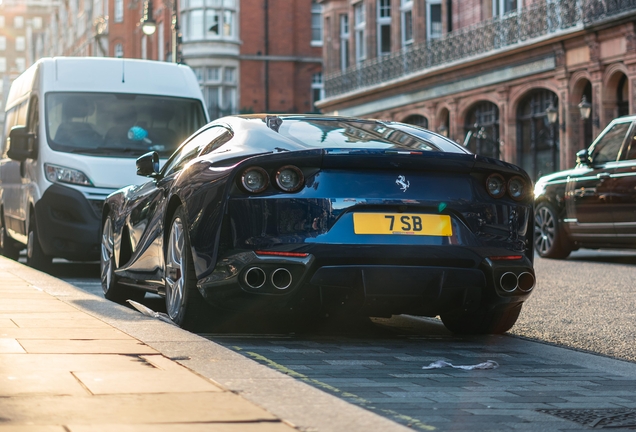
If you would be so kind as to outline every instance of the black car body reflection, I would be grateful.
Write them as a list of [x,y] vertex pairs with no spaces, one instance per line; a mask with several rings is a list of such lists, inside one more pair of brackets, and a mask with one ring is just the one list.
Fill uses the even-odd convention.
[[577,164],[573,169],[555,173],[541,178],[537,182],[535,188],[536,213],[535,218],[535,246],[540,256],[551,258],[565,258],[574,250],[580,248],[636,248],[636,136],[635,117],[624,117],[615,120],[603,131],[590,147],[577,153]]
[[138,159],[138,173],[152,178],[147,184],[125,188],[108,197],[103,209],[102,281],[106,297],[120,301],[150,291],[165,295],[168,314],[178,324],[190,328],[215,313],[208,310],[209,305],[224,310],[249,310],[246,305],[274,313],[347,312],[378,316],[405,313],[442,317],[446,326],[455,332],[505,332],[515,323],[523,302],[534,287],[531,183],[526,173],[515,165],[474,155],[440,135],[413,126],[397,123],[323,116],[253,116],[224,117],[208,125],[189,138],[158,173],[158,158],[152,152]]

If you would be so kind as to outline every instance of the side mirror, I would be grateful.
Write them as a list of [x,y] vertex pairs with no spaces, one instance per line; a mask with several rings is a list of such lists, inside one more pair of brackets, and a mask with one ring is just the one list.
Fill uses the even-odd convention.
[[583,149],[576,153],[576,163],[581,165],[585,165],[587,166],[591,165],[591,160],[587,149]]
[[9,136],[9,148],[7,154],[9,158],[18,161],[23,161],[29,158],[34,159],[37,157],[37,146],[35,134],[28,132],[25,126],[14,126],[11,130]]
[[145,154],[139,157],[136,161],[137,175],[148,177],[157,177],[159,174],[159,156],[157,152],[153,151]]

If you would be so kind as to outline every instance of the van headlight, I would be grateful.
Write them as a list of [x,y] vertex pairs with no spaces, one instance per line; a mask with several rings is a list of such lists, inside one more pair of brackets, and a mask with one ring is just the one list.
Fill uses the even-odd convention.
[[45,173],[48,180],[54,183],[66,183],[87,186],[93,186],[93,184],[89,178],[82,172],[78,170],[60,166],[45,163],[44,166]]

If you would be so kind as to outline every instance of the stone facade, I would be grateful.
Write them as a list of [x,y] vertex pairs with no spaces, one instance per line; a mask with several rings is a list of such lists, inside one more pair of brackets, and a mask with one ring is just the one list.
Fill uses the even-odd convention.
[[[431,10],[425,0],[412,2],[413,43],[407,45],[402,41],[405,0],[362,0],[368,14],[365,25],[368,51],[367,60],[358,61],[353,53],[345,70],[334,59],[340,59],[341,40],[334,42],[338,27],[325,28],[326,98],[319,105],[323,112],[404,121],[417,119],[430,129],[441,132],[474,151],[515,163],[525,168],[533,178],[574,165],[576,152],[590,144],[592,140],[614,117],[635,112],[636,104],[636,40],[635,31],[636,3],[619,1],[614,9],[599,10],[599,4],[592,1],[572,2],[561,0],[552,3],[539,0],[518,6],[515,10],[493,17],[493,7],[498,7],[498,2],[484,1],[453,2],[441,0],[441,34],[438,39],[426,39],[427,11]],[[391,4],[392,52],[384,56],[377,56],[376,6],[387,1]],[[353,25],[355,2],[347,0],[323,0],[325,21],[338,22],[344,13]],[[579,106],[583,97],[591,104],[592,114],[588,120],[581,119]],[[550,124],[545,111],[554,107],[558,115],[557,123]],[[350,31],[350,52],[355,53],[356,36]],[[404,72],[394,71],[403,67]]]

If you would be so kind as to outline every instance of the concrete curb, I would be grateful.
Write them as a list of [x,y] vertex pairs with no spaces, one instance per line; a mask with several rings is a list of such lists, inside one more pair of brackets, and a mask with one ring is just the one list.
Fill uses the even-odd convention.
[[258,363],[209,340],[158,320],[146,317],[135,311],[84,291],[54,277],[0,256],[0,270],[12,273],[61,301],[91,315],[151,347],[194,372],[239,395],[303,431],[334,431],[367,432],[375,430],[382,431],[411,431],[411,429],[344,401],[296,379]]

